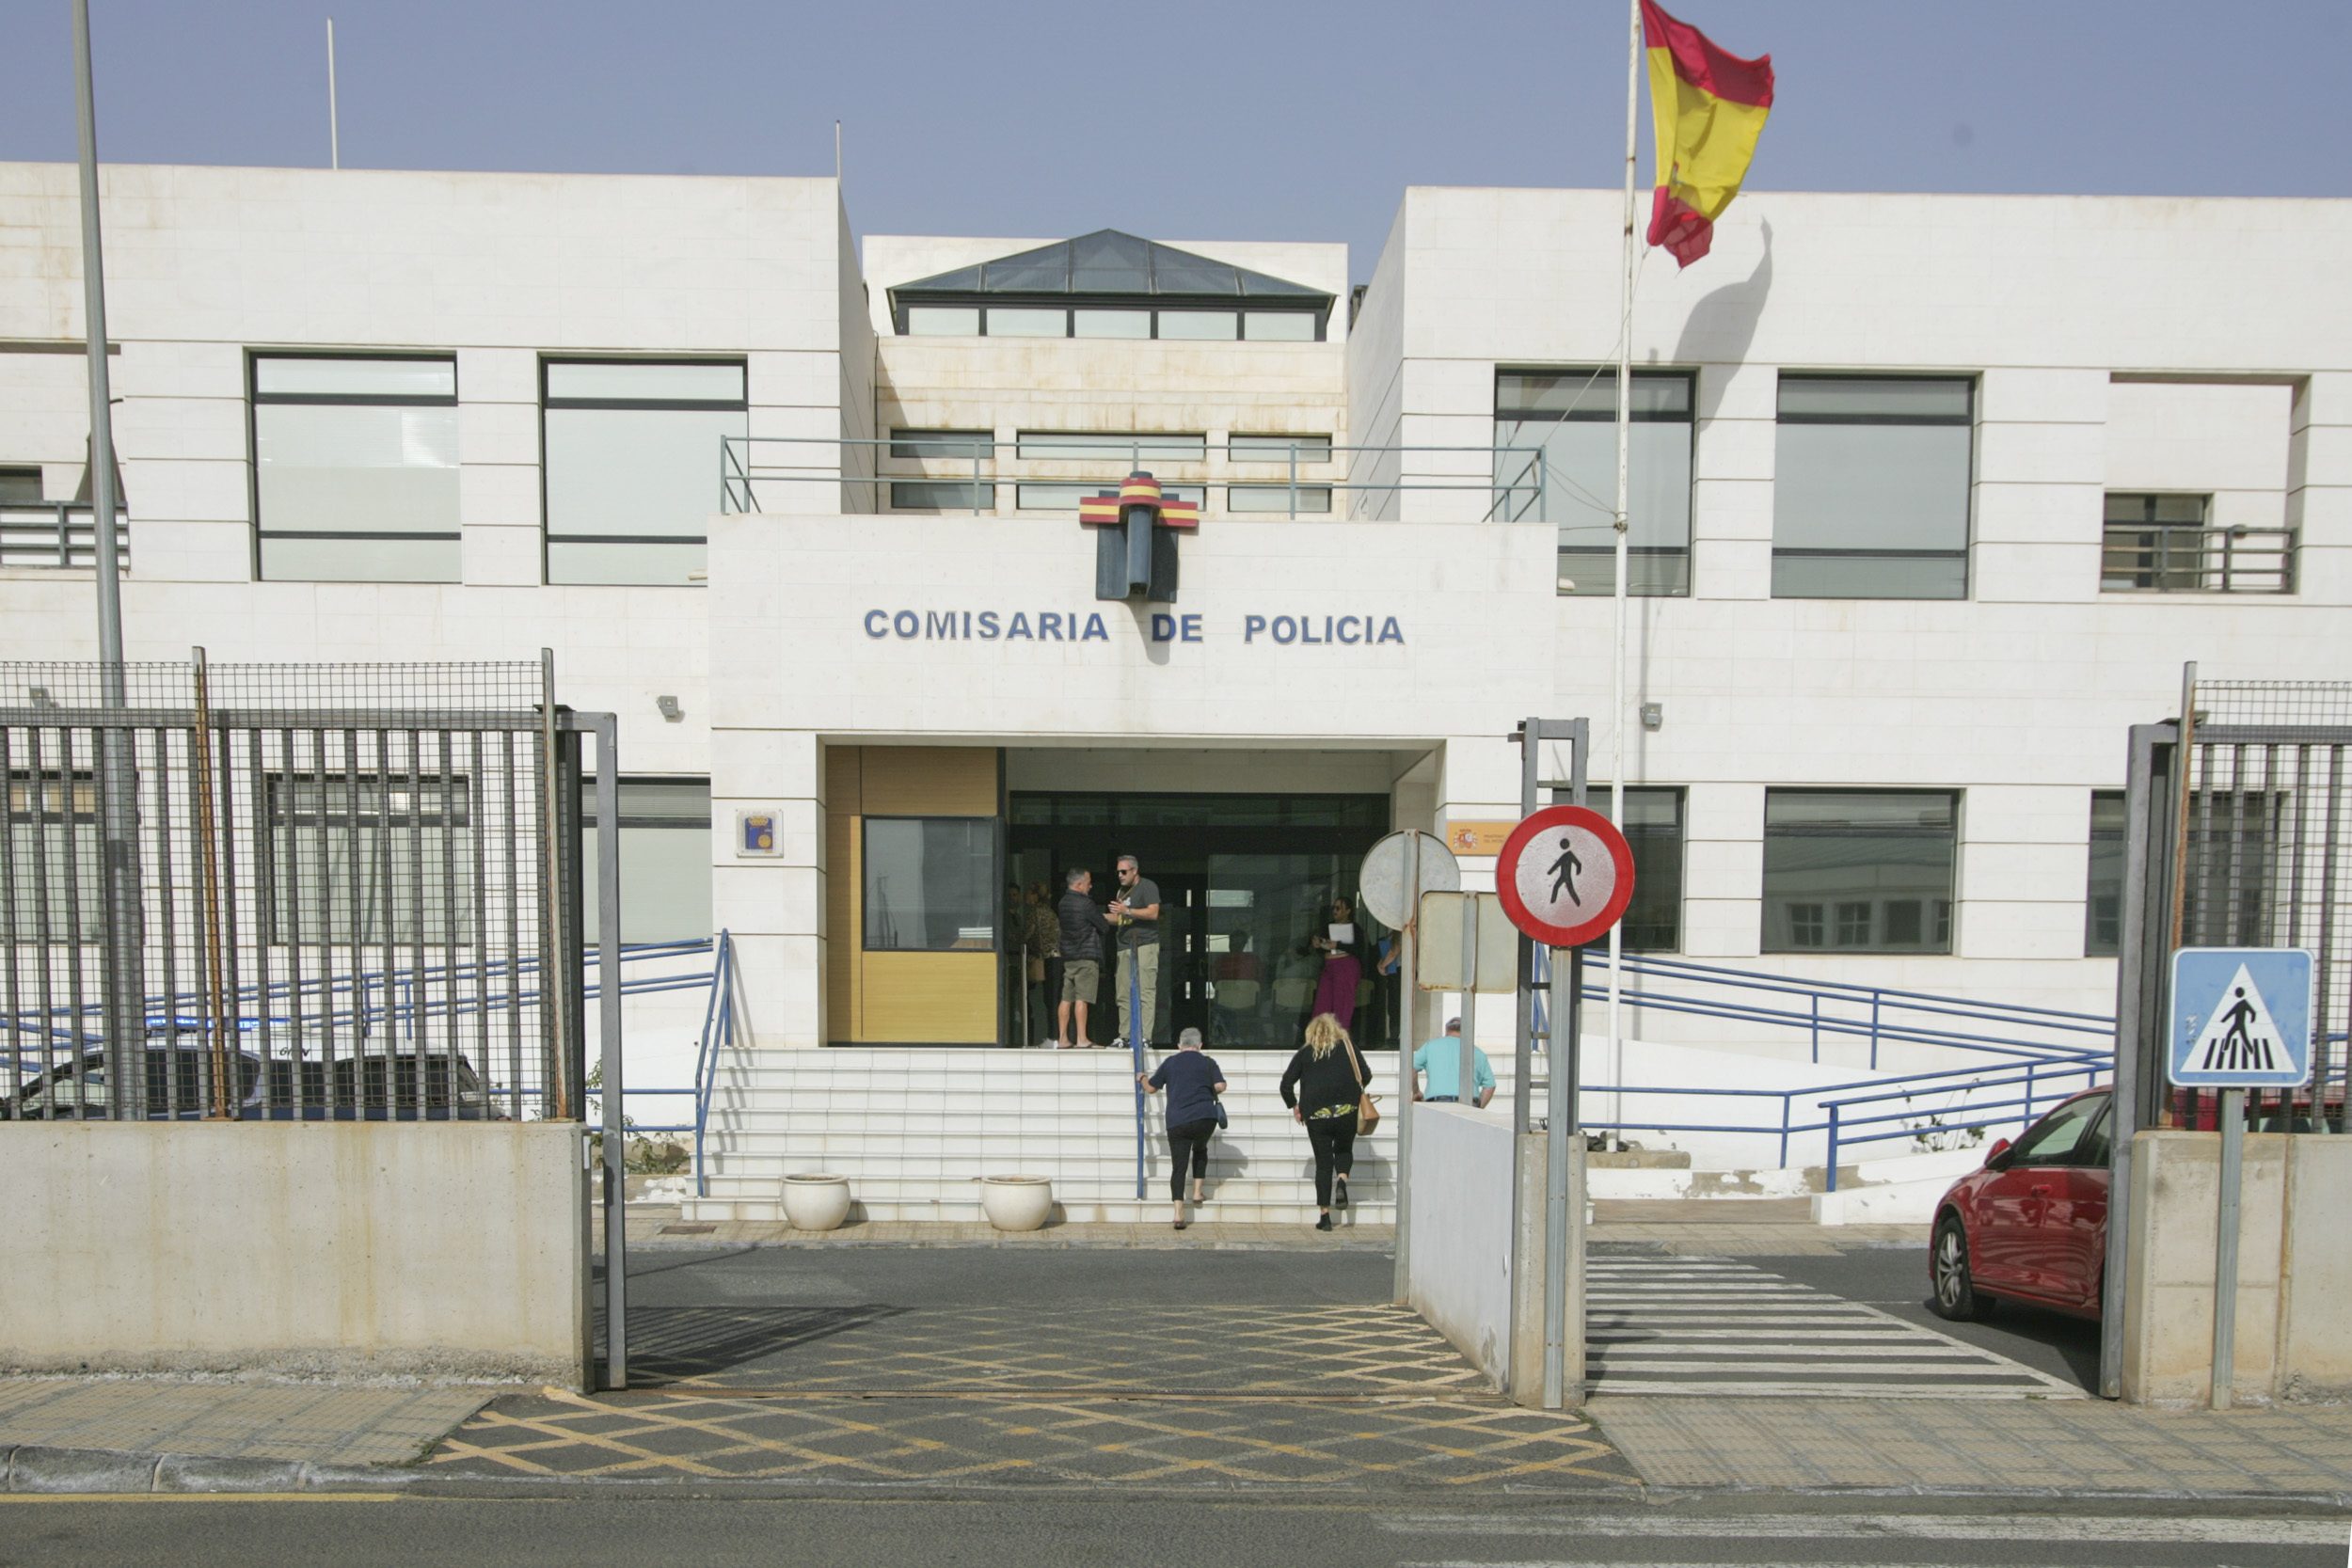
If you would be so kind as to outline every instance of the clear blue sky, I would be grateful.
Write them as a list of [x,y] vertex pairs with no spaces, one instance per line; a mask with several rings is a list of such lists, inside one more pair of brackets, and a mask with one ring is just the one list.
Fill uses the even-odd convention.
[[[93,0],[101,155],[105,161],[325,166],[327,156],[324,19],[337,18],[343,160],[347,166],[721,174],[829,174],[835,118],[846,122],[849,208],[859,231],[1057,236],[1109,226],[1154,236],[1347,241],[1357,279],[1368,276],[1406,184],[1615,185],[1623,153],[1624,9],[1611,0],[1269,0],[783,3],[770,1],[258,0],[215,4]],[[1674,9],[1736,54],[1772,53],[1780,87],[1751,189],[2352,196],[2352,162],[2340,154],[2352,8],[2344,0],[1980,0],[1926,5],[1917,0],[1685,0]],[[8,88],[0,94],[0,159],[71,160],[74,155],[69,0],[8,0]]]

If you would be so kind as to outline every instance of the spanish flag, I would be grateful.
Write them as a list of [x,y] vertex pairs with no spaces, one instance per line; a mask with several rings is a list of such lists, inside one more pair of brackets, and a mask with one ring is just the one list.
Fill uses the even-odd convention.
[[1641,2],[1653,105],[1657,178],[1648,244],[1666,247],[1683,267],[1709,253],[1713,223],[1739,192],[1773,100],[1774,78],[1769,55],[1749,61],[1727,54],[1692,27],[1671,17],[1650,0]]

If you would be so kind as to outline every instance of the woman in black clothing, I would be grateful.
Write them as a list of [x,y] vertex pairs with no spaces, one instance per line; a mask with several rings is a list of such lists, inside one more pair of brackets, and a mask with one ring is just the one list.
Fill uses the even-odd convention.
[[1368,1080],[1348,1034],[1327,1011],[1313,1018],[1307,1028],[1306,1044],[1295,1054],[1279,1084],[1283,1102],[1306,1128],[1313,1153],[1316,1199],[1321,1212],[1315,1229],[1332,1230],[1331,1209],[1347,1207],[1346,1179],[1351,1169],[1359,1104]]
[[1202,1037],[1198,1028],[1185,1028],[1179,1037],[1179,1049],[1149,1075],[1138,1073],[1136,1079],[1147,1094],[1168,1089],[1167,1131],[1170,1150],[1170,1187],[1174,1204],[1173,1229],[1186,1228],[1184,1207],[1186,1173],[1189,1166],[1194,1205],[1204,1203],[1209,1143],[1216,1130],[1216,1098],[1227,1086],[1222,1069],[1202,1049]]

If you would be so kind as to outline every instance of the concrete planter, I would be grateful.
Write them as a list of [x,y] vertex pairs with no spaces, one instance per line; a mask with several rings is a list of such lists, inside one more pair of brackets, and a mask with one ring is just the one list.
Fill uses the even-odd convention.
[[839,1175],[812,1173],[785,1176],[783,1185],[783,1205],[787,1217],[797,1230],[824,1231],[836,1228],[846,1220],[852,1203],[848,1177]]
[[1025,1175],[1007,1175],[981,1178],[983,1209],[992,1226],[1002,1231],[1030,1231],[1042,1227],[1051,1213],[1054,1203],[1050,1179]]

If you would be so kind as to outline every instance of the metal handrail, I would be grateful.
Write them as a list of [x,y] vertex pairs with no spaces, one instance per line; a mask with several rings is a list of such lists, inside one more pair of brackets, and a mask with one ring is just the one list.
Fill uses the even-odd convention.
[[[973,515],[983,514],[995,483],[1025,481],[983,468],[1000,463],[999,449],[1011,448],[1014,463],[1081,465],[1089,458],[1020,458],[1018,442],[943,437],[794,437],[721,436],[721,513],[746,514],[757,511],[756,485],[772,483],[848,485],[926,480],[969,485]],[[1491,497],[1486,515],[1515,521],[1526,513],[1512,508],[1513,498],[1525,493],[1540,513],[1548,467],[1538,448],[1432,445],[1361,447],[1316,443],[1292,443],[1287,454],[1288,515],[1296,518],[1301,493],[1392,495],[1406,492],[1474,492]],[[1357,463],[1340,463],[1343,454],[1399,454],[1419,452],[1532,457],[1538,460],[1522,467],[1526,481],[1499,479],[1500,462],[1474,481],[1402,480],[1387,483],[1360,483],[1340,476],[1299,476],[1300,465],[1355,469]],[[930,450],[897,457],[901,464],[970,463],[969,474],[943,475],[919,467],[911,472],[846,473],[840,461],[850,450],[916,447]],[[803,471],[755,463],[755,448],[778,446],[834,448],[833,470]],[[1030,479],[1025,483],[1082,485],[1116,492],[1126,475],[1099,478],[1054,474]],[[1182,478],[1169,482],[1183,486],[1238,483],[1246,488],[1271,488],[1273,481],[1227,475],[1216,480]],[[1155,440],[1142,437],[1130,444],[1132,466],[1141,467]],[[1211,450],[1204,447],[1201,458],[1152,458],[1156,465],[1204,467]],[[1225,463],[1271,463],[1284,459],[1227,456]]]
[[[96,563],[95,507],[87,501],[0,501],[0,566],[54,569],[94,567]],[[130,558],[127,521],[127,508],[116,507],[118,562],[127,567]]]
[[2258,528],[2248,526],[2109,520],[2105,526],[2102,553],[2102,587],[2108,592],[2150,592],[2292,593],[2298,530],[2290,527]]
[[[2047,1097],[2038,1097],[2037,1074],[2044,1085],[2051,1078],[2085,1077],[2094,1079],[2111,1072],[2112,1061],[2088,1060],[2073,1066],[2051,1063],[2030,1065],[2023,1074],[1981,1080],[1960,1087],[1966,1090],[2024,1085],[2025,1093],[2017,1098],[1972,1104],[1971,1112],[2018,1110],[2018,1116],[1986,1116],[1971,1121],[1933,1124],[1936,1131],[1973,1131],[2016,1119],[2022,1131],[2035,1120],[2037,1099],[2046,1105]],[[1837,1154],[1841,1144],[1860,1144],[1917,1135],[1923,1130],[1915,1126],[1899,1126],[1893,1131],[1856,1136],[1843,1131],[1850,1126],[1870,1126],[1891,1121],[1900,1122],[1917,1113],[1897,1112],[1855,1118],[1844,1115],[1849,1106],[1912,1098],[1900,1090],[1889,1090],[1882,1093],[1815,1101],[1827,1112],[1828,1173],[1827,1191],[1837,1192]]]
[[711,992],[698,1046],[695,1077],[692,1130],[694,1133],[693,1166],[696,1196],[707,1197],[705,1154],[708,1111],[715,1087],[717,1066],[723,1049],[733,1047],[733,949],[730,930],[723,928],[716,940],[716,952],[710,979]]

